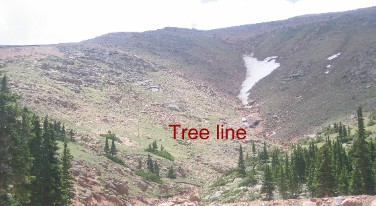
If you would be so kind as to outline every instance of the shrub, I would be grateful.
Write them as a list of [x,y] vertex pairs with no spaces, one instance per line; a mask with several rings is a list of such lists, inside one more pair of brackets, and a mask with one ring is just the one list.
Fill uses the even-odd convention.
[[125,167],[127,167],[127,166],[122,159],[121,159],[115,156],[107,155],[105,156],[114,162],[121,165]]
[[217,187],[226,185],[226,182],[224,178],[222,177],[218,179],[210,186],[213,187]]
[[136,173],[136,175],[140,176],[146,180],[158,183],[160,184],[163,183],[162,179],[155,174],[150,172],[146,172],[143,170],[138,170]]

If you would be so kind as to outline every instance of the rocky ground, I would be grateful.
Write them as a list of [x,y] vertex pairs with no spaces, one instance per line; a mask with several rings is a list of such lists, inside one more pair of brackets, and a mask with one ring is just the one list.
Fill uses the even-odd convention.
[[326,198],[321,198],[301,199],[297,200],[297,199],[282,200],[268,201],[255,201],[243,203],[221,204],[227,206],[376,206],[376,196],[360,195],[362,196],[346,196]]

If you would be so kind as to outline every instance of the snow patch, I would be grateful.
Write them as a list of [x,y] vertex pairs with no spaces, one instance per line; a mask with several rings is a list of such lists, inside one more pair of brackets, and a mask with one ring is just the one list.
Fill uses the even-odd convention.
[[248,104],[248,102],[249,90],[260,80],[268,75],[274,70],[280,66],[280,64],[276,62],[276,58],[278,58],[277,56],[273,56],[265,58],[262,62],[253,57],[253,54],[250,55],[244,55],[243,58],[246,69],[247,67],[246,77],[244,81],[242,83],[240,92],[238,96],[237,97],[241,100],[244,105]]
[[331,71],[325,71],[325,74],[327,74]]
[[331,66],[332,65],[327,65],[326,68],[330,68]]
[[328,60],[332,60],[338,57],[341,53],[341,52],[338,53],[333,55],[327,58]]

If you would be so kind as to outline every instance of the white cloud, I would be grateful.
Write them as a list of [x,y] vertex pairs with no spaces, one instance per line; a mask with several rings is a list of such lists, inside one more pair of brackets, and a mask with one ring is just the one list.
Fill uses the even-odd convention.
[[288,0],[159,0],[52,0],[17,0],[1,0],[0,5],[0,44],[29,44],[52,43],[79,41],[94,37],[105,33],[123,31],[142,31],[158,29],[169,26],[178,27],[204,29],[211,29],[283,19],[298,15],[306,14],[348,10],[358,8],[376,6],[376,0],[359,0],[355,1],[333,0],[300,0],[294,3]]

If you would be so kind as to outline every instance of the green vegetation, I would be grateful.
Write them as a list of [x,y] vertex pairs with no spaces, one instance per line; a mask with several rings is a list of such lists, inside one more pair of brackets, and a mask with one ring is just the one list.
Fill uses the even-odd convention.
[[141,169],[140,169],[135,173],[138,175],[149,181],[152,181],[158,183],[163,183],[163,182],[160,177],[160,171],[159,166],[157,162],[153,162],[150,155],[149,154],[146,163],[148,171],[148,172],[145,171]]
[[156,142],[157,141],[153,141],[153,143],[149,144],[148,148],[144,150],[151,153],[152,153],[156,155],[172,161],[175,159],[169,152],[164,149],[163,145],[161,145],[160,150],[158,150],[158,146]]
[[[367,140],[367,133],[365,128],[362,109],[360,107],[357,112],[357,133],[351,134],[350,127],[339,123],[325,129],[326,138],[319,136],[322,140],[313,139],[305,143],[305,145],[299,144],[293,146],[290,152],[285,153],[276,148],[269,151],[265,141],[261,149],[258,153],[257,157],[247,157],[244,161],[247,166],[253,168],[244,173],[240,173],[243,151],[241,146],[239,152],[238,168],[229,170],[225,175],[214,182],[211,188],[223,186],[227,184],[229,179],[234,178],[235,171],[239,174],[244,174],[242,180],[237,187],[252,186],[258,182],[262,184],[261,192],[266,200],[271,200],[276,193],[283,199],[292,198],[297,198],[302,193],[307,192],[312,197],[324,197],[340,195],[354,195],[367,194],[372,195],[376,194],[375,182],[376,180],[376,147],[373,139]],[[253,145],[250,149],[255,150]],[[352,144],[348,141],[353,140]]]
[[[127,167],[127,166],[124,161],[120,158],[116,156],[117,152],[116,146],[114,141],[118,139],[115,134],[111,133],[109,130],[107,134],[102,134],[99,136],[105,137],[105,144],[104,148],[105,156],[109,159],[116,163],[121,165]],[[109,148],[109,138],[111,141],[111,148]]]
[[226,180],[222,177],[220,178],[219,178],[210,186],[213,187],[218,187],[226,185]]
[[[45,116],[42,126],[40,123],[40,118],[26,109],[20,109],[17,105],[18,96],[10,92],[7,82],[7,78],[4,76],[1,81],[0,96],[0,200],[0,205],[47,205],[51,206],[58,205],[69,205],[74,195],[73,190],[73,179],[70,171],[72,158],[66,142],[65,131],[65,127],[56,121],[52,122]],[[58,154],[57,139],[65,140],[62,157]]]
[[167,177],[171,179],[176,179],[176,175],[174,170],[173,167],[174,166],[171,166],[168,171]]
[[136,175],[140,176],[146,180],[149,181],[155,182],[160,184],[164,183],[163,182],[160,177],[155,174],[150,172],[146,172],[143,170],[138,170],[136,173]]
[[244,161],[243,152],[242,146],[240,144],[239,148],[239,152],[238,167],[238,171],[240,175],[244,176],[246,173],[245,169],[246,171],[246,169]]

